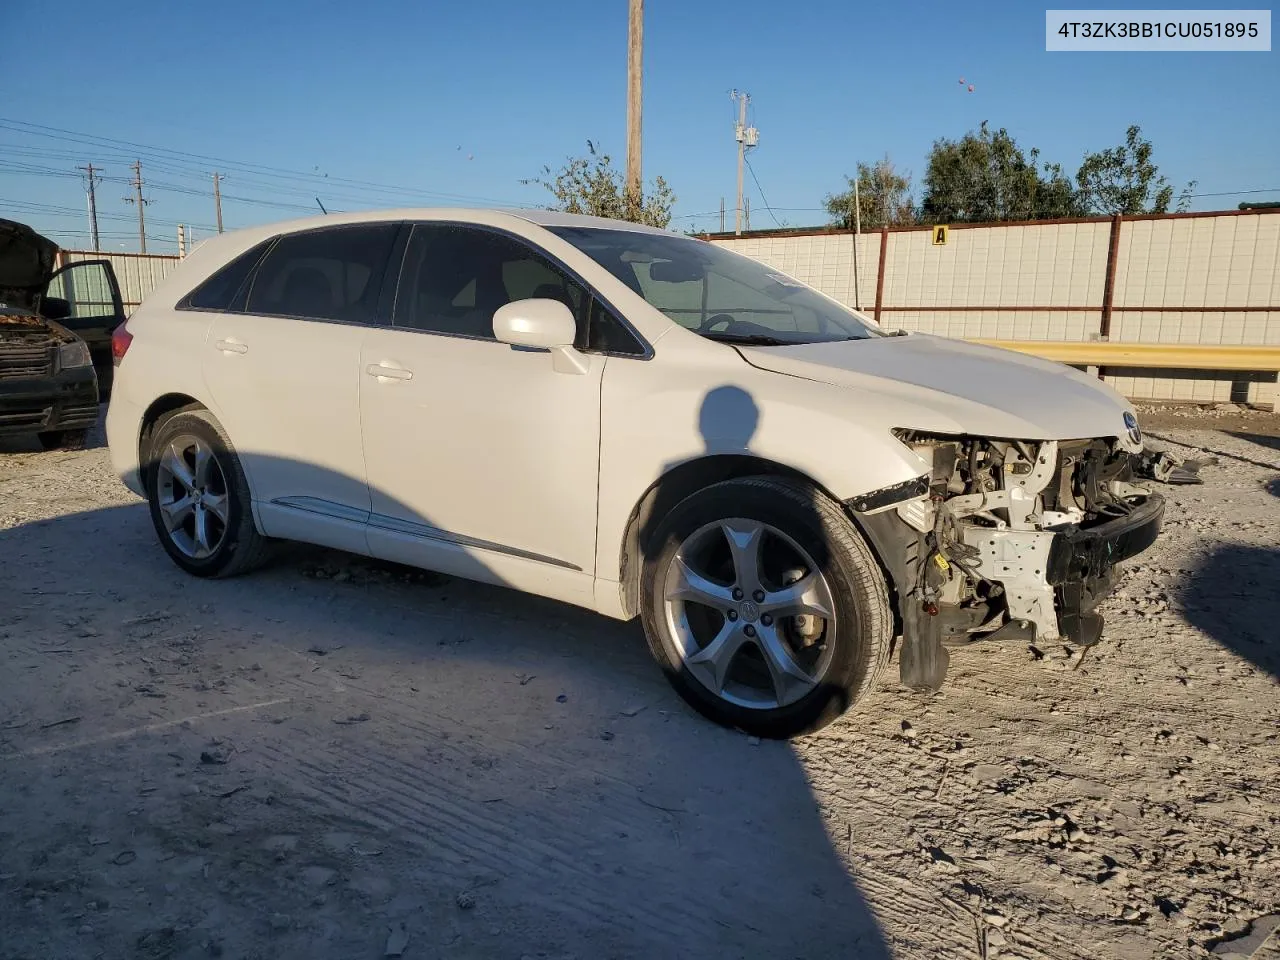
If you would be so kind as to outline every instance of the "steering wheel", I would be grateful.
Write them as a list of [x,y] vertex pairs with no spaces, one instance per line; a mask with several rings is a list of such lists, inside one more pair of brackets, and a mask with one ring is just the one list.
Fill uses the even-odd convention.
[[731,325],[736,322],[734,317],[727,313],[719,313],[708,318],[700,324],[696,331],[699,333],[706,333],[713,332],[715,327],[722,324]]

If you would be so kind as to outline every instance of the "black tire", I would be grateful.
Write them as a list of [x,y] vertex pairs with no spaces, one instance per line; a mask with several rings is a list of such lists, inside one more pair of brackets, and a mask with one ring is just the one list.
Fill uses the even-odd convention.
[[43,449],[48,451],[57,450],[82,450],[87,446],[89,432],[88,428],[47,431],[38,434],[38,439]]
[[[762,737],[784,739],[818,730],[836,719],[871,689],[889,654],[893,623],[884,576],[868,545],[838,505],[811,486],[785,478],[754,477],[719,482],[683,500],[664,518],[646,544],[641,590],[641,618],[650,649],[675,689],[693,707],[712,721]],[[791,704],[766,708],[746,707],[721,698],[696,678],[684,663],[668,625],[661,585],[683,542],[703,526],[729,517],[765,522],[792,539],[808,553],[827,580],[835,610],[835,629],[827,642],[835,644],[828,664],[813,690]]]
[[[241,463],[224,430],[211,413],[201,408],[189,408],[171,415],[159,423],[153,432],[144,470],[144,478],[152,521],[162,546],[174,562],[187,573],[204,578],[225,578],[247,573],[260,566],[269,558],[271,541],[257,531],[252,517],[250,488]],[[225,481],[227,504],[227,520],[221,540],[209,556],[196,558],[184,554],[171,537],[161,515],[158,465],[161,454],[172,440],[184,436],[196,436],[209,446]]]

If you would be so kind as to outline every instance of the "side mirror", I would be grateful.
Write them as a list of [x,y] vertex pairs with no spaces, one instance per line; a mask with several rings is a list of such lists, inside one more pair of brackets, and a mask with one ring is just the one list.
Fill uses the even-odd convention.
[[45,319],[59,321],[71,317],[72,310],[70,302],[64,298],[44,296],[41,302],[40,313]]
[[564,303],[550,299],[524,299],[509,303],[496,310],[493,319],[493,331],[497,340],[516,346],[550,350],[572,346],[576,338],[576,324],[572,313]]

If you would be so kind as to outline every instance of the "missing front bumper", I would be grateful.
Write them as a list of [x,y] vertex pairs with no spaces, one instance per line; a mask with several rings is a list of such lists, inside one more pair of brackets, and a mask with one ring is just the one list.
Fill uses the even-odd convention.
[[1080,645],[1093,645],[1100,640],[1103,622],[1093,608],[1113,589],[1115,565],[1148,549],[1156,541],[1162,526],[1165,504],[1163,497],[1152,493],[1126,516],[1089,528],[1077,528],[1056,534],[1048,556],[1047,581],[1054,588],[1059,636]]

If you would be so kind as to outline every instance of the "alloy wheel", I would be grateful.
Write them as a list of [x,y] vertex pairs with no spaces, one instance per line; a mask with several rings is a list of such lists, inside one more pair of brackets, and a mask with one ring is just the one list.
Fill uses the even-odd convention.
[[193,435],[180,435],[169,442],[161,453],[157,468],[157,494],[159,511],[170,540],[182,554],[192,559],[203,559],[212,555],[222,543],[227,533],[229,500],[225,476],[210,445],[205,440]]
[[750,519],[730,518],[701,526],[681,543],[666,572],[663,595],[664,612],[669,634],[687,671],[717,697],[746,708],[771,709],[794,703],[816,689],[831,663],[837,622],[831,588],[819,565],[793,538],[770,524]]

